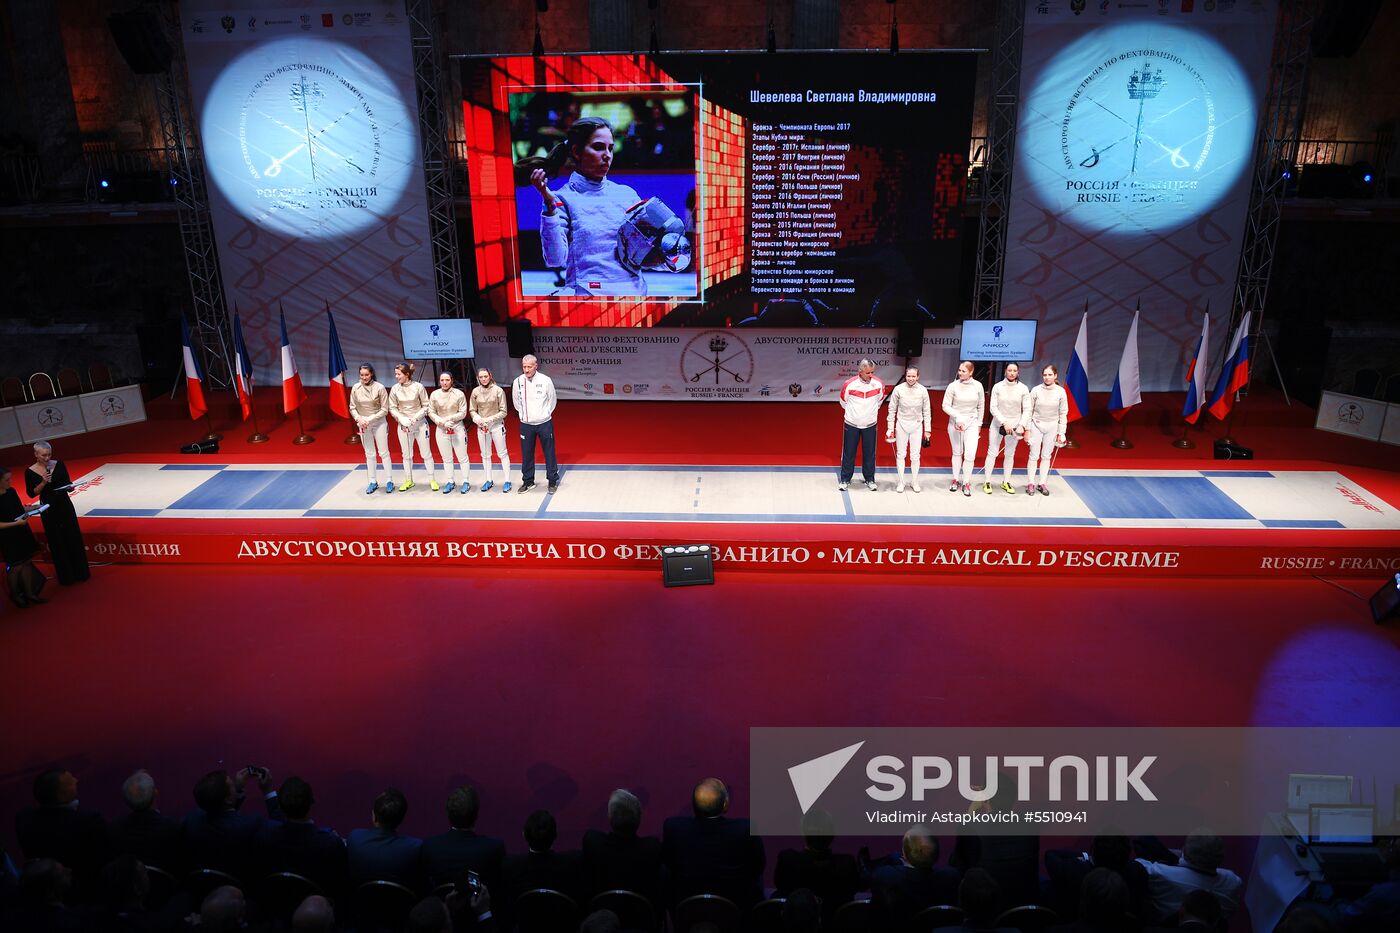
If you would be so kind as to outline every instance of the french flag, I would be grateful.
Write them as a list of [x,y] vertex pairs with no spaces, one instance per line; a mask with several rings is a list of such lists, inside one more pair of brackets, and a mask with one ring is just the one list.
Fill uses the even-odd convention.
[[191,418],[196,420],[205,415],[208,411],[202,385],[203,376],[202,369],[192,348],[191,336],[186,321],[181,317],[183,362],[186,376],[188,403]]
[[1071,358],[1068,365],[1064,385],[1067,395],[1068,408],[1067,423],[1086,417],[1089,411],[1087,363],[1087,309],[1083,315]]
[[326,311],[329,324],[329,407],[333,413],[348,419],[350,415],[344,377],[347,366],[339,340],[335,322],[327,303]]
[[298,408],[306,397],[289,339],[284,313],[279,304],[279,314],[281,329],[281,357],[284,403],[284,413],[290,413]]
[[1186,422],[1195,424],[1206,403],[1206,373],[1205,360],[1209,350],[1209,315],[1207,311],[1200,338],[1186,375],[1187,389],[1183,413]]
[[1115,419],[1121,420],[1131,408],[1141,403],[1141,383],[1138,344],[1138,323],[1140,311],[1135,310],[1110,398],[1109,409]]
[[234,350],[235,358],[234,373],[235,385],[244,421],[248,420],[252,411],[251,392],[252,376],[250,359],[243,336],[240,316],[235,308],[234,329]]
[[1224,420],[1233,406],[1237,392],[1247,385],[1249,374],[1248,333],[1251,312],[1247,312],[1233,335],[1226,360],[1209,407],[1210,412],[1219,420]]

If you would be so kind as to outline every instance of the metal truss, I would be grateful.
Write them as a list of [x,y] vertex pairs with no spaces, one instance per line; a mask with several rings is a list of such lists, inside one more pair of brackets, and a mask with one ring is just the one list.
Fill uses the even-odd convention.
[[998,0],[997,24],[987,111],[988,135],[981,179],[981,201],[974,301],[972,312],[973,318],[995,318],[1000,316],[1002,289],[1018,111],[1025,0]]
[[451,169],[447,148],[448,122],[444,104],[444,73],[435,37],[433,0],[406,0],[410,23],[419,123],[426,187],[438,309],[442,317],[467,317],[461,275]]

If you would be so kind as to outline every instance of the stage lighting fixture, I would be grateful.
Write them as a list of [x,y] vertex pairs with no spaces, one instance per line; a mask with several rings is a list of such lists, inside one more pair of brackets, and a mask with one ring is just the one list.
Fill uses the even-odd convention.
[[106,189],[110,187],[110,184],[108,180],[104,178],[99,181],[100,188]]
[[663,583],[667,587],[702,585],[710,585],[714,584],[713,551],[710,545],[692,545],[668,545],[661,548],[663,567]]

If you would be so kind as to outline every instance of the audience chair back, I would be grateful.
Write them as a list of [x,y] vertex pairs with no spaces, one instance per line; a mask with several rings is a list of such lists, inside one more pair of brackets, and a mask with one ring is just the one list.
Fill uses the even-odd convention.
[[517,933],[556,933],[575,929],[581,921],[579,908],[576,902],[563,892],[551,889],[539,888],[523,892],[517,899],[515,905]]
[[1354,376],[1353,394],[1359,397],[1368,398],[1375,398],[1381,382],[1381,375],[1379,371],[1369,368],[1364,368],[1357,371]]
[[0,381],[0,404],[7,407],[22,404],[28,401],[28,396],[22,380],[14,376],[9,376]]
[[1387,379],[1386,384],[1384,399],[1387,403],[1400,403],[1400,372],[1392,375]]
[[57,372],[56,377],[58,393],[63,396],[69,396],[81,394],[83,390],[80,373],[75,367],[65,367]]
[[650,901],[644,896],[636,892],[622,889],[615,889],[602,892],[594,897],[589,905],[587,913],[591,914],[599,910],[610,910],[618,916],[623,930],[650,931],[659,929],[659,916]]
[[46,373],[36,372],[29,377],[28,383],[31,400],[37,401],[56,398],[58,394],[56,386],[52,377]]
[[146,910],[157,911],[165,907],[180,889],[180,882],[174,875],[164,869],[154,865],[146,865],[150,885],[145,902]]
[[280,924],[288,925],[298,906],[309,896],[325,896],[318,884],[303,876],[288,872],[280,872],[267,875],[259,884],[257,892],[257,900],[263,912]]
[[711,894],[700,894],[686,898],[678,903],[675,910],[675,933],[688,933],[695,925],[708,922],[714,925],[723,933],[732,933],[739,930],[743,919],[741,910],[734,902],[722,896]]
[[194,902],[198,904],[210,893],[218,887],[227,886],[233,886],[245,891],[247,890],[241,881],[231,874],[218,870],[205,868],[192,871],[186,876],[184,888],[194,898]]
[[832,929],[837,933],[873,933],[873,910],[872,903],[867,900],[855,900],[843,905],[837,909],[832,919]]
[[113,388],[115,384],[112,369],[106,364],[99,363],[90,367],[88,371],[88,382],[90,390],[107,389]]
[[450,882],[446,882],[434,888],[431,893],[431,896],[440,898],[446,901],[449,895],[455,893],[456,887],[454,883]]
[[1014,929],[1024,933],[1040,933],[1052,926],[1059,925],[1061,921],[1056,913],[1050,908],[1033,905],[1025,905],[1009,909],[1001,914],[995,922],[994,926]]
[[410,912],[419,899],[413,890],[403,885],[385,880],[365,882],[355,889],[352,907],[352,918],[355,929],[361,931],[386,930],[399,930],[405,926]]
[[961,908],[950,905],[935,905],[924,909],[914,919],[911,929],[919,933],[947,927],[960,926],[964,919],[964,914]]
[[783,933],[783,910],[786,903],[786,898],[773,897],[762,901],[753,907],[750,915],[748,927],[749,933]]

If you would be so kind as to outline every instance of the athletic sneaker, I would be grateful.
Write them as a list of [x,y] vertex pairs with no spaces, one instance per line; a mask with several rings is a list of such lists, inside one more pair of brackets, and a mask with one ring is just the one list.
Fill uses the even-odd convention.
[[970,497],[972,493],[971,487],[970,483],[964,483],[962,487],[962,491],[964,496]]
[[523,481],[518,493],[523,494],[535,488],[536,484],[532,481]]
[[1049,496],[1050,492],[1047,486],[1042,484],[1037,487],[1040,494],[1047,496]]
[[366,494],[372,494],[379,488],[379,484],[376,482],[370,482],[366,489]]
[[1015,495],[1016,491],[1014,487],[1008,480],[1001,485],[1001,489],[1006,493]]
[[849,482],[840,482],[838,485],[838,490],[843,491],[847,491],[849,488]]
[[921,493],[921,486],[916,482],[911,485],[912,492],[917,493]]
[[558,488],[558,482],[549,483],[547,487],[547,493],[552,494],[556,492]]
[[905,486],[903,482],[899,482],[896,487],[895,491],[902,494],[905,490]]
[[983,485],[983,492],[989,495],[993,493],[993,488],[990,482],[985,482]]
[[410,478],[408,481],[399,487],[403,491],[407,491],[415,487],[416,483]]
[[470,490],[471,486],[469,482],[464,481],[461,488],[462,493],[466,493]]
[[957,493],[960,489],[960,485],[956,479],[951,482],[949,491],[953,493]]
[[[448,481],[442,488],[442,492],[445,494],[450,494],[454,490],[455,486],[454,482]],[[464,490],[465,492],[465,485]]]
[[[493,481],[489,480],[480,486],[480,491],[483,492],[489,491],[494,485]],[[464,493],[466,490],[464,487]]]
[[872,480],[867,480],[865,483],[866,487],[871,491],[877,491],[878,487],[876,482]]
[[385,487],[386,494],[390,494],[394,492],[396,488],[394,482],[391,480],[386,482],[386,489]]
[[503,483],[502,493],[509,493],[512,488],[511,482],[507,481]]
[[1034,495],[1036,492],[1036,488],[1034,484],[1027,484],[1026,489],[1026,494],[1030,495]]
[[435,492],[440,491],[440,486],[438,482],[433,478],[430,482],[430,489]]

